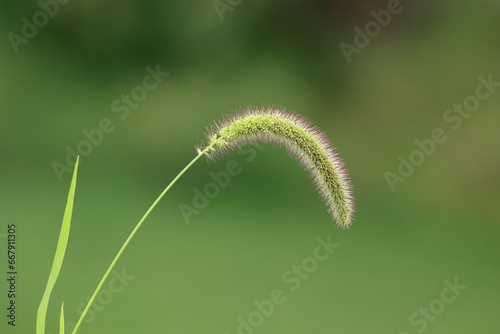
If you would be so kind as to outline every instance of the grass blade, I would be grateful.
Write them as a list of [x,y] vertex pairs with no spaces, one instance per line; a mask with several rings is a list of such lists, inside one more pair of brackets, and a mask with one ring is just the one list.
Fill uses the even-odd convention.
[[37,312],[36,327],[36,334],[45,334],[45,325],[47,312],[50,296],[57,279],[60,272],[68,243],[74,199],[77,180],[77,175],[79,160],[78,156],[75,166],[71,182],[59,237],[53,262],[45,290]]
[[63,302],[61,307],[60,320],[60,334],[64,334],[65,330],[64,312],[64,302]]

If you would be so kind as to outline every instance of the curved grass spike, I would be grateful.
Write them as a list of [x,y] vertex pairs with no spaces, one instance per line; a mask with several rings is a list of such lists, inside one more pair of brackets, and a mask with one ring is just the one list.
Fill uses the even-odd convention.
[[170,183],[156,199],[136,225],[115,256],[88,302],[72,332],[76,334],[93,302],[121,256],[135,235],[151,212],[170,189],[189,168],[204,155],[212,158],[236,148],[257,142],[272,143],[285,147],[293,155],[298,158],[301,163],[310,173],[332,216],[339,226],[346,228],[350,226],[353,216],[353,198],[351,192],[350,182],[341,160],[324,134],[303,118],[297,115],[278,108],[270,107],[266,108],[254,108],[246,109],[232,116],[227,117],[218,125],[213,126],[207,135],[207,143],[202,147],[197,148],[198,154]]
[[210,157],[214,157],[249,144],[260,143],[271,143],[286,148],[292,156],[296,157],[304,168],[309,172],[330,213],[339,226],[345,228],[350,226],[353,216],[353,200],[350,182],[343,163],[324,133],[312,125],[303,117],[278,108],[269,107],[245,109],[224,119],[220,124],[214,125],[207,134],[207,145],[210,149],[207,154]]

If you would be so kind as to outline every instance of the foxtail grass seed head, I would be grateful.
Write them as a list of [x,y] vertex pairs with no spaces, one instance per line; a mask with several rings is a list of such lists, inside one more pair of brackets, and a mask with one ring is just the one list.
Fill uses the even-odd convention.
[[237,113],[228,116],[211,128],[206,135],[206,142],[204,146],[198,148],[198,152],[205,151],[209,158],[215,158],[223,154],[250,144],[263,143],[269,143],[286,148],[290,154],[298,159],[301,164],[310,174],[332,217],[340,227],[347,228],[351,225],[353,219],[354,203],[349,177],[343,163],[325,134],[303,117],[280,108],[275,107],[246,108]]

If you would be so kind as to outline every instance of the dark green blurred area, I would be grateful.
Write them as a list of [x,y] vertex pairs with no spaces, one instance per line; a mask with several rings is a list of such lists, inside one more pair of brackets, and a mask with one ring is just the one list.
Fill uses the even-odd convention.
[[[286,298],[252,333],[498,333],[499,288],[500,186],[499,112],[500,90],[494,92],[455,130],[443,118],[445,111],[474,93],[480,76],[500,81],[500,5],[493,1],[402,2],[403,10],[348,63],[339,46],[343,42],[353,44],[355,29],[374,19],[369,11],[387,9],[387,1],[243,1],[219,17],[212,0],[200,3],[149,1],[69,1],[15,52],[7,34],[21,34],[23,21],[41,10],[39,3],[0,3],[0,134],[0,210],[0,272],[6,275],[5,236],[8,223],[18,224],[18,315],[16,329],[6,325],[6,311],[2,311],[1,333],[34,333],[35,315],[50,270],[71,175],[64,172],[61,183],[53,169],[54,161],[64,165],[68,146],[74,150],[106,117],[115,126],[81,161],[69,249],[50,306],[47,333],[57,333],[59,304],[64,301],[67,323],[74,320],[124,240],[157,195],[194,156],[206,128],[221,116],[249,105],[279,105],[303,114],[329,135],[347,165],[355,190],[357,216],[350,231],[336,229],[307,175],[283,150],[271,147],[256,152],[254,160],[236,152],[215,163],[200,161],[180,180],[152,214],[116,267],[134,278],[114,292],[103,295],[81,333],[237,333],[238,317],[246,319],[257,310],[253,302],[267,300],[274,289],[284,290]],[[416,148],[415,140],[428,139],[435,128],[445,129],[447,138],[392,192],[384,174],[397,173],[400,155],[407,159]],[[194,189],[203,189],[212,179],[209,173],[222,171],[234,159],[242,171],[186,224],[178,205],[192,205]],[[292,292],[281,276],[313,255],[318,238],[328,238],[341,246]],[[141,84],[149,66],[171,74],[122,120],[111,104]],[[441,303],[443,289],[456,279],[467,288],[451,303]],[[0,280],[1,310],[6,310],[6,280]],[[431,308],[429,318],[421,314],[422,308]]]

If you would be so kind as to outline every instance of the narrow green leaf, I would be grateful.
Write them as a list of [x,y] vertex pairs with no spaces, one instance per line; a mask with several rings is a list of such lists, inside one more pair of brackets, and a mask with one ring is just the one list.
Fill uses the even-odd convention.
[[61,307],[60,320],[60,334],[64,334],[65,330],[64,312],[64,302],[63,302]]
[[75,166],[71,182],[59,237],[52,266],[44,293],[37,312],[36,327],[36,334],[45,334],[45,325],[47,312],[50,296],[60,271],[63,261],[68,242],[69,237],[75,192],[77,180],[77,175],[79,160],[78,156]]

